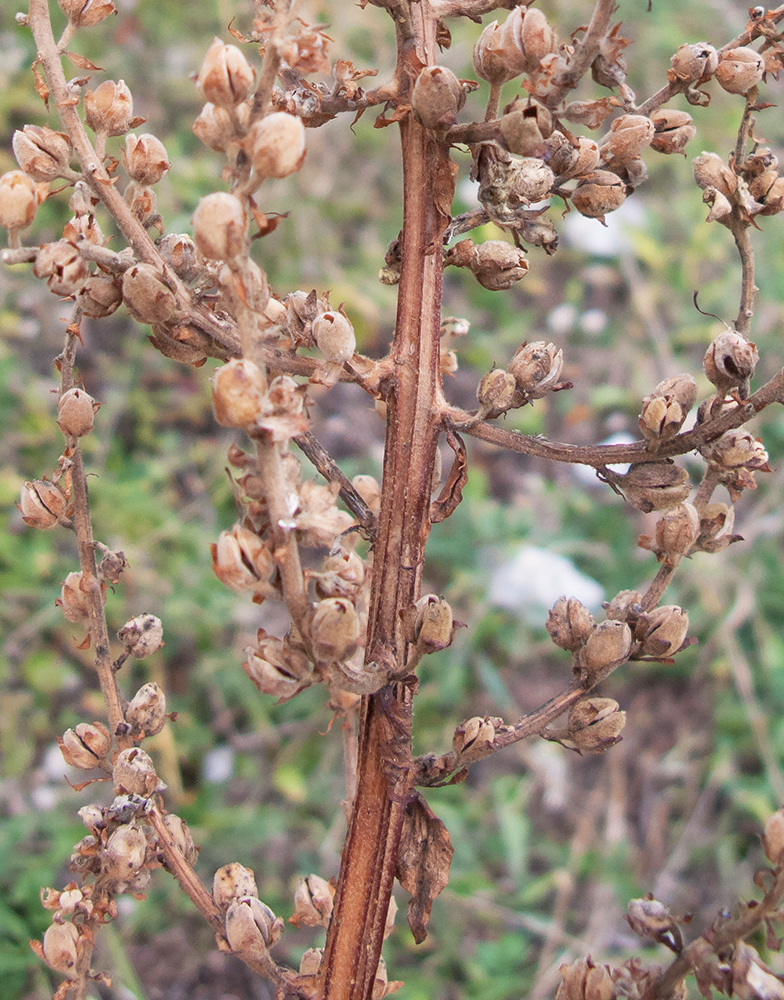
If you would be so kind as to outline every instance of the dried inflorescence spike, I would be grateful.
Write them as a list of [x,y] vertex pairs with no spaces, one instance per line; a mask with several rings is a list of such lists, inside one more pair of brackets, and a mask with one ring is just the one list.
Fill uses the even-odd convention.
[[92,724],[80,723],[73,729],[66,730],[62,737],[58,737],[58,745],[65,761],[70,765],[80,769],[89,770],[100,765],[105,762],[112,748],[112,740],[111,735],[105,726],[98,721]]
[[413,110],[423,127],[431,129],[444,129],[456,124],[456,115],[465,102],[465,92],[459,80],[451,70],[443,66],[435,65],[426,67],[420,72],[413,89],[411,100]]
[[662,442],[669,440],[677,435],[696,399],[697,387],[694,379],[691,375],[685,374],[666,379],[659,383],[650,395],[644,397],[639,422],[640,429],[647,440],[649,449],[655,451]]
[[45,530],[53,528],[66,516],[69,505],[68,499],[60,486],[44,479],[25,483],[22,489],[18,508],[21,512],[24,523],[29,526]]
[[571,651],[576,651],[581,648],[595,629],[595,621],[588,609],[578,599],[562,596],[556,603],[549,613],[545,627],[552,641],[560,648]]
[[208,102],[224,108],[234,108],[242,102],[250,95],[255,79],[255,72],[238,46],[223,43],[220,38],[215,37],[206,54],[197,78],[197,84]]
[[716,387],[719,394],[723,396],[731,389],[736,388],[741,399],[747,398],[749,393],[749,384],[759,359],[759,354],[755,345],[735,331],[724,330],[713,339],[706,352],[703,363],[706,376]]
[[273,112],[253,125],[244,144],[256,174],[261,178],[284,178],[300,170],[305,159],[305,128],[300,118],[285,112]]
[[143,685],[136,693],[128,705],[125,714],[126,720],[133,728],[134,734],[139,734],[143,737],[154,736],[163,729],[166,719],[166,695],[156,682],[150,682]]
[[87,89],[84,96],[85,119],[88,126],[97,134],[108,136],[119,136],[125,134],[133,125],[134,121],[132,93],[123,80],[115,81],[107,80],[100,84],[95,91]]
[[53,130],[47,126],[36,126],[28,124],[13,133],[12,147],[19,166],[37,182],[45,183],[60,177],[71,177],[70,163],[72,152],[72,145],[67,135]]
[[297,927],[301,925],[313,927],[318,926],[328,927],[332,913],[335,888],[320,876],[312,874],[306,878],[301,878],[294,893],[294,912],[288,922]]
[[237,862],[225,865],[216,871],[213,882],[213,901],[222,910],[226,910],[233,900],[244,897],[258,897],[258,891],[253,870],[246,867]]

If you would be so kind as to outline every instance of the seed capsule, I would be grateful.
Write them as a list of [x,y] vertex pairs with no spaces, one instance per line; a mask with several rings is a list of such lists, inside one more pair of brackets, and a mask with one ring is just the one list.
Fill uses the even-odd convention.
[[150,614],[142,614],[127,621],[117,634],[118,638],[128,653],[138,659],[143,659],[160,649],[163,645],[161,620],[157,616]]
[[640,429],[645,437],[650,443],[651,450],[655,450],[661,442],[668,440],[677,435],[696,399],[697,384],[691,375],[685,374],[666,379],[659,383],[651,394],[643,399],[639,423]]
[[14,154],[21,168],[37,182],[45,183],[70,174],[70,162],[72,151],[72,145],[67,135],[55,131],[46,126],[35,126],[28,124],[21,130],[15,131],[12,138],[12,146]]
[[626,187],[619,176],[609,171],[603,170],[597,170],[580,180],[572,195],[572,201],[575,208],[583,215],[593,218],[604,219],[605,214],[617,210],[626,199]]
[[633,464],[625,475],[621,477],[618,483],[626,498],[634,507],[647,513],[653,510],[664,510],[686,500],[691,490],[688,474],[685,469],[668,460],[663,462],[643,463]]
[[59,486],[46,480],[37,480],[33,482],[26,482],[22,490],[19,506],[24,523],[29,526],[45,530],[50,529],[59,523],[59,518],[64,517],[68,506],[68,501],[65,494]]
[[353,603],[343,598],[328,598],[317,603],[312,620],[312,639],[314,654],[319,661],[336,662],[344,660],[351,656],[358,647],[361,634],[359,617]]
[[683,644],[687,636],[689,623],[688,614],[680,606],[670,605],[660,607],[640,618],[635,631],[636,636],[641,642],[640,652],[645,656],[660,657],[667,657],[677,652]]
[[245,144],[255,171],[261,178],[284,178],[300,170],[305,156],[305,130],[301,119],[285,112],[274,112],[254,124],[249,134]]
[[62,737],[58,737],[58,744],[62,755],[67,764],[85,770],[90,770],[105,761],[112,748],[112,738],[106,727],[99,722],[91,724],[81,723],[74,728],[66,730]]
[[474,717],[457,726],[453,738],[452,748],[454,753],[463,756],[468,755],[472,748],[480,749],[487,746],[493,742],[495,735],[495,723],[488,718]]
[[655,530],[655,541],[661,553],[671,555],[683,555],[689,552],[699,536],[700,532],[700,519],[699,514],[694,506],[688,503],[681,503],[667,510],[657,522]]
[[259,959],[263,958],[279,938],[284,926],[281,918],[275,916],[274,912],[254,895],[235,899],[229,906],[226,915],[226,934],[229,944],[233,951]]
[[781,808],[771,815],[766,821],[762,840],[764,852],[771,863],[776,865],[780,864],[784,853],[784,808]]
[[626,721],[626,712],[619,710],[618,702],[608,698],[589,697],[582,700],[576,704],[569,714],[567,733],[568,737],[580,752],[595,753],[602,753],[618,742]]
[[72,922],[55,922],[47,928],[43,939],[42,956],[47,965],[70,980],[77,961],[79,936],[77,927]]
[[126,137],[125,146],[122,152],[122,158],[125,168],[134,181],[144,186],[153,185],[159,182],[163,176],[167,173],[171,166],[163,143],[153,135],[146,133],[138,136],[130,134]]
[[765,61],[761,54],[749,47],[743,46],[723,52],[715,73],[716,79],[724,90],[733,94],[746,95],[751,88],[755,86],[761,81],[765,71]]
[[210,545],[213,561],[213,570],[222,583],[234,590],[240,591],[249,590],[261,593],[269,591],[269,580],[274,569],[274,559],[269,547],[257,534],[238,522],[230,530],[221,532],[217,544]]
[[208,101],[215,105],[227,108],[232,108],[239,104],[249,96],[255,80],[255,72],[239,48],[233,45],[223,43],[219,38],[215,37],[206,54],[198,75],[197,84]]
[[613,121],[610,132],[600,147],[605,163],[614,158],[624,163],[640,156],[643,151],[651,144],[655,133],[655,127],[650,118],[642,115],[627,114],[621,116]]
[[515,44],[523,60],[524,71],[532,73],[539,69],[541,62],[550,53],[558,50],[558,37],[549,24],[544,14],[537,8],[517,7],[507,18],[502,29],[502,37],[504,45]]
[[231,359],[222,368],[218,369],[213,379],[213,405],[216,419],[221,426],[241,428],[250,426],[258,419],[262,412],[266,387],[263,373],[254,362],[243,359]]
[[226,192],[216,192],[201,198],[193,216],[194,238],[199,251],[208,259],[232,262],[237,258],[247,256],[248,248],[247,219],[244,207],[237,197]]
[[672,69],[668,73],[669,81],[681,80],[692,83],[702,82],[710,78],[715,72],[719,63],[719,57],[714,47],[704,42],[692,44],[683,44],[671,58]]
[[37,253],[33,268],[34,275],[39,278],[46,278],[49,289],[55,294],[65,297],[71,297],[79,291],[88,275],[88,269],[75,244],[65,239],[43,245]]
[[84,315],[93,318],[104,318],[114,313],[122,301],[122,283],[107,275],[97,274],[88,276],[79,288],[76,297],[76,301]]
[[154,736],[163,729],[166,719],[166,698],[164,693],[157,683],[151,682],[142,686],[137,692],[129,704],[125,714],[127,722],[139,733],[146,737]]
[[309,877],[300,880],[294,894],[294,912],[288,922],[297,927],[301,925],[312,927],[319,926],[328,927],[332,913],[335,890],[326,880],[312,873]]
[[348,319],[342,312],[330,310],[321,314],[313,321],[312,328],[313,336],[319,349],[326,360],[343,364],[351,360],[356,349],[356,339],[353,327]]
[[220,909],[226,909],[233,900],[243,897],[258,897],[258,891],[253,871],[237,862],[222,866],[216,873],[213,882],[213,900]]
[[61,609],[66,619],[75,624],[85,624],[90,621],[91,605],[89,595],[83,587],[83,574],[79,572],[71,572],[67,576],[62,586],[61,595],[55,602]]
[[490,290],[505,290],[510,288],[525,276],[529,268],[524,252],[504,241],[489,240],[476,247],[476,253],[470,267],[479,284]]
[[14,170],[4,173],[0,178],[0,225],[12,232],[27,228],[32,222],[37,211],[38,201],[34,181],[30,176],[21,170]]
[[131,127],[134,119],[132,93],[122,79],[116,82],[108,80],[100,84],[95,91],[87,89],[84,96],[85,119],[87,124],[95,133],[110,136],[124,135]]
[[452,71],[446,67],[436,65],[424,68],[420,73],[414,86],[411,99],[413,111],[423,126],[430,129],[444,129],[456,123],[456,115],[465,102],[465,93],[458,79]]
[[507,367],[507,371],[514,377],[518,388],[529,400],[542,398],[555,387],[563,369],[563,351],[551,343],[535,342],[530,344],[523,344],[515,354]]
[[452,643],[455,630],[455,624],[451,607],[447,601],[433,594],[428,594],[420,598],[417,602],[417,615],[415,623],[416,646],[425,653],[435,652],[448,647]]
[[724,395],[732,388],[737,387],[741,399],[747,398],[749,391],[749,383],[759,359],[759,354],[755,345],[736,332],[725,330],[716,336],[707,349],[703,363],[706,376],[716,387],[719,394]]
[[631,650],[632,636],[629,626],[624,622],[608,620],[601,623],[589,636],[581,653],[581,657],[585,665],[592,671],[608,670],[618,666],[627,659]]
[[199,849],[194,843],[193,837],[187,823],[180,817],[172,813],[164,815],[164,823],[178,849],[188,863],[192,866],[196,863]]
[[497,21],[493,21],[484,28],[473,49],[473,65],[478,76],[492,84],[501,85],[520,75],[526,68],[526,60],[510,31],[504,32]]
[[556,603],[549,613],[547,622],[545,627],[550,637],[555,644],[565,650],[574,651],[578,650],[595,630],[594,618],[585,606],[577,599],[563,596]]
[[728,431],[711,444],[700,450],[705,457],[724,469],[736,469],[744,467],[751,470],[758,469],[769,472],[768,459],[768,454],[763,445],[761,439],[756,438],[744,428],[736,428]]
[[737,177],[733,170],[726,164],[718,154],[708,152],[704,152],[693,160],[693,168],[695,180],[698,186],[703,189],[711,187],[726,197],[730,197],[737,190]]
[[119,793],[135,794],[146,798],[166,787],[160,781],[156,773],[152,760],[146,752],[136,747],[132,747],[121,752],[115,762],[113,772],[113,779],[115,790]]
[[125,824],[119,827],[110,835],[102,856],[102,872],[113,879],[126,881],[138,874],[145,862],[147,846],[146,838],[142,830],[135,826]]
[[110,15],[117,12],[111,0],[58,0],[58,4],[73,26],[78,28],[94,26]]
[[482,377],[477,390],[477,398],[481,406],[491,412],[496,411],[500,413],[512,406],[517,390],[517,384],[515,378],[510,372],[500,369],[494,369]]
[[692,116],[686,112],[672,109],[659,109],[651,114],[651,120],[654,125],[654,135],[651,142],[651,147],[656,151],[667,154],[680,153],[685,155],[684,146],[696,136],[696,128],[693,124]]

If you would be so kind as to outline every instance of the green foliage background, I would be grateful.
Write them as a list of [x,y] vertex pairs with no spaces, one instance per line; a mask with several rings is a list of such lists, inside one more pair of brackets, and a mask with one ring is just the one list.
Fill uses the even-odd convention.
[[[600,759],[578,758],[549,743],[525,745],[475,768],[465,785],[431,791],[427,797],[450,831],[456,850],[450,885],[435,905],[428,942],[415,948],[401,916],[385,951],[391,978],[404,980],[406,1000],[540,1000],[554,991],[559,963],[590,952],[597,962],[641,950],[621,917],[629,898],[651,890],[676,909],[694,911],[696,928],[751,889],[761,821],[784,800],[784,600],[781,559],[784,434],[777,409],[756,422],[775,471],[739,502],[736,528],[747,540],[716,557],[698,556],[682,569],[666,600],[687,606],[698,644],[670,666],[630,665],[604,685],[629,713],[624,742]],[[213,423],[209,398],[210,369],[185,369],[153,352],[141,330],[123,313],[88,327],[79,365],[88,391],[105,403],[86,447],[97,538],[126,552],[131,570],[106,604],[111,628],[145,610],[163,618],[167,646],[150,660],[122,668],[126,695],[151,678],[164,685],[179,718],[151,743],[174,809],[187,820],[202,847],[198,870],[208,884],[216,867],[237,859],[255,869],[263,899],[286,917],[298,875],[336,875],[343,832],[341,746],[322,691],[309,691],[282,707],[257,693],[240,669],[241,651],[259,625],[284,626],[220,585],[210,570],[209,543],[236,517],[224,457],[232,437]],[[104,715],[88,656],[53,604],[61,581],[77,562],[70,535],[26,530],[14,506],[22,482],[53,471],[63,443],[54,416],[55,369],[68,309],[18,266],[0,272],[0,589],[0,984],[7,999],[48,997],[54,983],[26,945],[48,926],[38,889],[65,884],[70,847],[84,834],[75,809],[110,792],[98,785],[76,794],[67,787],[54,740],[66,727]],[[510,417],[506,425],[573,441],[600,440],[616,429],[634,432],[641,397],[666,375],[700,371],[702,354],[717,326],[692,308],[695,288],[702,307],[730,321],[737,310],[738,270],[729,233],[702,220],[706,214],[687,159],[649,155],[650,182],[633,197],[642,213],[627,224],[627,251],[609,258],[567,241],[552,260],[532,251],[530,275],[510,294],[487,293],[461,274],[448,274],[446,310],[473,322],[450,395],[469,406],[477,380],[494,362],[504,365],[521,341],[550,335],[564,348],[574,389]],[[644,584],[656,572],[654,557],[635,548],[638,533],[653,526],[609,491],[532,461],[471,445],[469,486],[459,511],[432,532],[427,586],[446,595],[466,625],[452,648],[423,664],[415,734],[420,751],[446,749],[458,721],[480,713],[513,718],[535,707],[568,682],[569,662],[547,639],[542,622],[491,607],[485,597],[492,567],[521,543],[552,547],[600,582],[607,595]],[[277,294],[315,286],[345,303],[367,353],[383,354],[394,323],[394,292],[375,278],[387,245],[400,228],[400,184],[395,129],[376,129],[367,114],[351,130],[340,120],[310,134],[307,166],[296,178],[265,188],[263,209],[292,214],[257,250]],[[249,5],[141,0],[123,5],[119,16],[79,35],[73,47],[128,83],[147,128],[165,141],[173,166],[158,195],[168,232],[186,231],[198,197],[221,186],[219,161],[189,131],[201,103],[191,80],[210,38],[237,14],[240,29],[250,24]],[[122,901],[120,919],[100,936],[98,964],[114,974],[116,997],[260,997],[268,994],[233,960],[213,955],[210,934],[162,871],[143,902]],[[622,3],[618,15],[635,44],[628,52],[631,86],[642,96],[660,87],[671,55],[684,40],[722,43],[743,27],[746,11],[733,4]],[[7,5],[0,13],[0,171],[13,168],[10,134],[25,123],[50,123],[31,86],[32,42]],[[347,473],[379,472],[382,428],[364,401],[340,386],[316,408],[316,433],[329,442]],[[755,235],[760,293],[753,334],[762,355],[756,385],[782,365],[784,273],[780,219],[772,218]],[[339,3],[313,3],[336,43],[333,53],[389,73],[394,40],[383,11]],[[706,149],[728,154],[743,104],[713,87],[711,107],[693,112],[700,131],[690,156]],[[65,194],[43,206],[29,240],[55,239],[69,212]],[[458,24],[445,62],[467,78],[476,25]],[[563,36],[589,18],[589,4],[542,3]],[[784,150],[784,122],[776,107],[763,114],[758,131],[776,150]],[[291,928],[278,953],[291,963],[319,940]],[[572,306],[571,321],[554,333],[554,306]],[[593,309],[607,317],[597,333],[585,319]],[[771,80],[770,101],[781,100],[781,85]],[[226,779],[209,780],[223,760]],[[500,236],[489,226],[476,239]]]

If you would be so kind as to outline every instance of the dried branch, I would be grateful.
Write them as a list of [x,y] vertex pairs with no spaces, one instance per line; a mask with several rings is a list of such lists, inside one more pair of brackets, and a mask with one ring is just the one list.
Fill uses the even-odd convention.
[[307,432],[292,439],[327,481],[339,483],[340,495],[346,505],[356,518],[368,538],[372,538],[375,532],[376,518],[365,502],[342,471],[312,433]]

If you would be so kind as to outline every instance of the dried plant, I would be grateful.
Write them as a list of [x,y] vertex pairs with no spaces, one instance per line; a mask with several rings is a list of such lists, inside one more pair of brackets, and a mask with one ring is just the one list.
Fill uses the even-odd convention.
[[[12,138],[19,169],[0,176],[0,221],[9,233],[5,264],[28,263],[54,294],[74,303],[61,356],[57,420],[66,444],[53,472],[23,486],[20,507],[29,527],[73,531],[79,560],[56,601],[67,621],[84,627],[106,706],[106,722],[81,723],[59,738],[65,761],[114,783],[115,801],[79,810],[88,834],[73,848],[70,883],[42,894],[53,923],[33,949],[63,978],[56,1000],[82,1000],[91,988],[93,948],[121,893],[143,894],[156,867],[172,875],[213,929],[218,945],[276,984],[278,996],[333,1000],[379,999],[403,985],[388,978],[380,950],[394,918],[389,905],[395,878],[410,895],[408,922],[415,941],[424,941],[433,899],[447,883],[452,849],[448,832],[417,789],[462,782],[472,764],[524,739],[542,737],[583,753],[603,753],[619,741],[627,718],[616,701],[593,690],[628,660],[668,663],[692,642],[686,609],[660,603],[683,557],[720,551],[733,543],[733,504],[768,466],[767,450],[745,425],[768,404],[784,401],[784,370],[752,392],[758,353],[751,340],[755,285],[752,233],[784,208],[784,187],[775,153],[756,140],[756,116],[766,111],[765,84],[784,66],[783,9],[753,8],[743,34],[720,44],[683,44],[673,56],[660,90],[639,102],[626,80],[626,40],[613,20],[614,0],[598,0],[588,23],[559,36],[540,9],[508,0],[369,0],[392,17],[398,42],[394,75],[370,88],[375,71],[332,56],[329,37],[294,0],[256,0],[252,32],[210,44],[196,81],[205,103],[193,132],[223,159],[225,188],[201,198],[191,234],[171,233],[157,211],[155,186],[171,167],[163,142],[140,129],[129,85],[111,79],[69,47],[115,12],[110,0],[58,0],[68,24],[55,41],[47,0],[30,0],[29,12],[17,18],[35,37],[35,91],[58,125],[25,125]],[[284,968],[273,956],[284,923],[260,899],[254,872],[227,862],[208,890],[195,869],[196,849],[185,822],[166,809],[164,789],[142,742],[170,723],[165,691],[149,682],[128,699],[121,694],[117,671],[129,657],[145,658],[161,646],[164,626],[154,614],[138,614],[112,638],[103,612],[107,586],[122,586],[125,557],[93,538],[82,438],[101,431],[102,413],[76,371],[82,319],[107,317],[122,304],[151,331],[151,343],[167,357],[198,368],[209,356],[223,361],[211,384],[216,420],[244,436],[229,452],[241,515],[211,548],[217,578],[256,603],[283,601],[291,626],[281,637],[261,629],[242,666],[263,696],[287,700],[320,683],[342,723],[348,765],[348,829],[336,886],[312,874],[297,887],[291,924],[327,928],[326,947],[306,952],[299,970]],[[473,413],[445,402],[441,376],[454,369],[454,321],[442,317],[443,267],[468,268],[487,290],[507,290],[557,249],[559,214],[572,210],[601,223],[645,181],[647,156],[683,153],[698,131],[684,105],[706,106],[717,86],[738,97],[738,137],[728,161],[708,152],[694,158],[694,175],[713,222],[729,231],[739,252],[741,285],[737,319],[706,349],[704,371],[716,392],[700,402],[695,425],[683,430],[698,395],[694,377],[673,372],[642,400],[636,444],[575,446],[506,430],[493,422],[504,413],[565,389],[563,349],[543,341],[527,342],[480,380]],[[658,558],[659,569],[644,592],[623,591],[607,604],[603,622],[567,594],[551,609],[546,630],[572,662],[562,693],[519,720],[473,717],[456,725],[451,750],[413,757],[411,734],[418,665],[425,655],[450,647],[458,624],[444,598],[420,592],[429,527],[455,512],[469,473],[465,435],[529,456],[589,466],[635,509],[659,512],[654,534],[639,541]],[[380,361],[359,354],[351,318],[314,289],[277,298],[250,247],[282,221],[264,210],[264,181],[298,172],[307,153],[307,131],[341,115],[347,121],[376,108],[378,125],[400,128],[404,185],[403,224],[379,275],[399,289],[394,341]],[[765,895],[684,940],[682,918],[651,897],[631,901],[627,918],[635,933],[666,945],[676,957],[662,969],[632,959],[616,969],[585,958],[563,967],[558,1000],[682,997],[690,974],[701,992],[783,1000],[784,985],[745,939],[762,926],[773,943],[784,891],[784,809],[765,826],[764,849],[771,866],[755,880]],[[384,408],[387,427],[383,479],[347,478],[309,430],[308,386],[350,382]],[[472,61],[481,83],[461,80],[438,60],[454,17],[476,21],[498,7],[505,17],[478,30]],[[73,214],[58,241],[22,243],[42,201],[67,197]],[[457,165],[471,166],[480,208],[452,217]],[[454,457],[443,486],[434,492],[437,446],[443,435]],[[484,120],[464,122],[466,94],[488,88]],[[324,476],[326,486],[304,480],[292,441]],[[480,243],[452,239],[492,222],[500,238]],[[676,459],[690,452],[705,460],[698,486]],[[587,77],[611,95],[571,101],[574,90]],[[520,79],[522,94],[501,110],[501,87]],[[106,154],[107,139],[124,136],[121,162]],[[113,221],[125,245],[110,247],[102,232]],[[729,490],[730,504],[712,499],[720,483]]]

